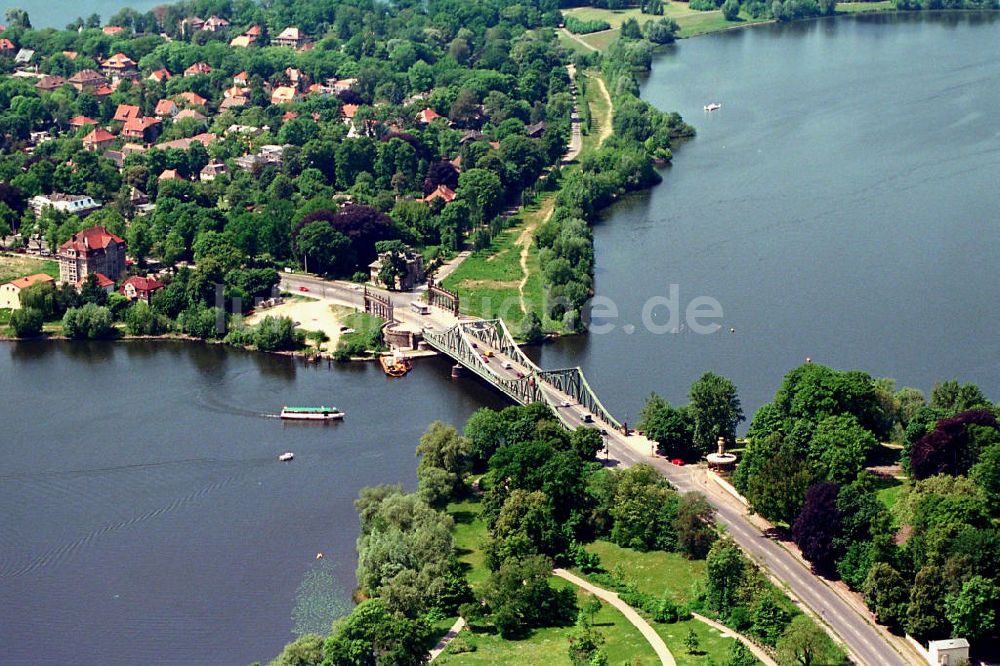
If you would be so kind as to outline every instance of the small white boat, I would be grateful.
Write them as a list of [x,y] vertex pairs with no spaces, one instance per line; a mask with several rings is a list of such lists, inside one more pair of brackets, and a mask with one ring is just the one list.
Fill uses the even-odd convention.
[[294,452],[284,452],[277,457],[278,461],[285,462],[290,461],[294,459]]
[[709,112],[714,111],[720,109],[722,105],[719,103],[713,103],[715,102],[704,105],[704,111]]
[[306,407],[292,407],[284,406],[281,412],[280,418],[290,420],[303,420],[326,421],[342,419],[345,416],[343,412],[332,406]]

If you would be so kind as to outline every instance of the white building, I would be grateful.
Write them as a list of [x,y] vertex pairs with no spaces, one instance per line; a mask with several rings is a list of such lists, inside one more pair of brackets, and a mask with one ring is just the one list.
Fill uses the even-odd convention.
[[930,641],[928,645],[928,652],[930,656],[930,663],[934,666],[955,666],[962,663],[967,663],[969,659],[969,642],[963,638],[957,638],[953,639]]
[[30,276],[19,278],[0,285],[0,309],[8,309],[15,310],[20,309],[21,305],[20,300],[20,292],[24,289],[35,284],[50,282],[54,282],[54,278],[46,274],[36,274]]
[[37,195],[31,198],[30,205],[36,217],[40,216],[45,208],[51,207],[59,211],[72,213],[83,216],[101,207],[101,204],[89,196],[55,193],[47,195]]

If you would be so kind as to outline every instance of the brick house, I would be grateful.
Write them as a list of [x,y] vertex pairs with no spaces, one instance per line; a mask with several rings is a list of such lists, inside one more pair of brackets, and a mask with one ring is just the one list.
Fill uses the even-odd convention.
[[132,276],[127,279],[117,291],[123,295],[130,301],[139,300],[149,303],[151,298],[154,293],[166,285],[153,278],[148,277]]
[[116,280],[124,273],[126,266],[126,244],[124,240],[101,227],[95,226],[84,230],[74,235],[59,247],[58,258],[60,269],[60,281],[64,283],[76,284],[91,274],[100,273],[112,280]]

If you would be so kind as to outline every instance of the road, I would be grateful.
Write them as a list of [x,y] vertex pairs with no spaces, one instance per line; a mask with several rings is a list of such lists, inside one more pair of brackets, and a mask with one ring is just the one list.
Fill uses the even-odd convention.
[[[696,491],[703,493],[715,510],[717,521],[726,528],[727,534],[757,562],[787,586],[792,593],[826,623],[847,647],[856,661],[871,666],[909,666],[909,662],[883,637],[879,631],[782,546],[768,538],[745,518],[744,513],[713,493],[708,491],[693,477],[693,468],[676,466],[654,455],[650,441],[637,435],[626,436],[609,424],[602,422],[565,394],[544,383],[540,387],[552,404],[557,405],[565,423],[572,427],[584,425],[601,429],[605,437],[609,462],[625,467],[643,463],[653,466],[680,492]],[[501,378],[514,379],[520,374],[529,375],[533,369],[518,365],[514,360],[477,340],[478,349],[483,354],[489,352],[493,356],[484,359],[491,372]]]

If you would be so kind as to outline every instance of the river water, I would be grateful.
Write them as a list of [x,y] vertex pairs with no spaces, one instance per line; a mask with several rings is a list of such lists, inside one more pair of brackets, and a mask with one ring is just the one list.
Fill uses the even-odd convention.
[[[609,409],[632,422],[650,390],[683,403],[689,384],[708,368],[734,378],[749,413],[772,395],[783,374],[807,356],[841,368],[857,367],[929,390],[935,380],[954,377],[979,383],[994,400],[1000,398],[997,193],[1000,182],[1000,70],[992,63],[1000,49],[997,20],[948,17],[867,18],[768,26],[688,40],[659,56],[642,94],[660,108],[680,110],[700,130],[697,139],[680,148],[663,184],[616,205],[595,228],[597,289],[616,303],[620,314],[612,332],[562,341],[540,350],[544,366],[581,365]],[[391,381],[372,365],[307,367],[285,358],[182,343],[75,344],[13,343],[0,346],[0,619],[0,663],[136,664],[244,664],[273,656],[298,630],[325,630],[354,585],[356,518],[351,501],[365,484],[415,482],[414,445],[432,419],[460,423],[479,405],[502,406],[502,398],[472,379],[450,380],[445,360],[421,360],[407,379]],[[682,307],[697,295],[717,299],[724,312],[717,334],[653,334],[641,324],[642,305],[652,296],[667,296],[676,283]],[[273,417],[283,404],[333,402],[348,413],[346,422],[331,426],[285,425]],[[297,453],[290,465],[274,461],[286,449]],[[724,106],[708,116],[701,107],[712,100]],[[665,325],[666,308],[658,308],[651,322]]]
[[[857,368],[929,391],[935,381],[953,378],[977,383],[995,400],[1000,399],[1000,205],[1000,66],[1000,15],[943,14],[863,17],[755,27],[686,40],[657,57],[641,96],[663,110],[677,110],[698,128],[698,138],[678,148],[662,184],[612,207],[595,229],[596,291],[614,301],[620,314],[612,331],[547,347],[541,357],[545,366],[580,365],[611,412],[634,420],[646,394],[655,390],[674,402],[686,402],[689,385],[707,369],[726,375],[738,385],[747,415],[773,395],[784,373],[808,358],[842,369]],[[676,333],[652,333],[642,322],[642,309],[652,296],[669,297],[671,284],[677,285],[681,314]],[[701,296],[713,298],[722,306],[721,330],[711,335],[696,334],[684,321],[682,309]],[[669,330],[665,306],[654,309],[651,323]],[[709,101],[723,104],[717,112],[702,111]]]

